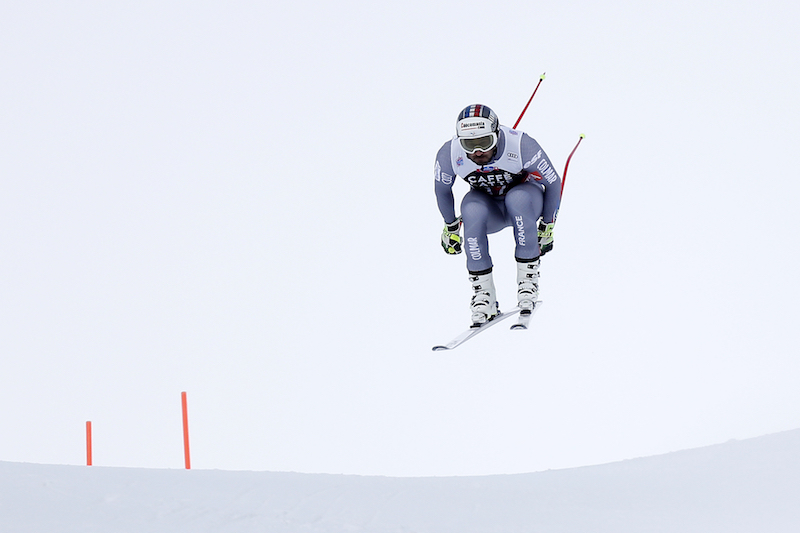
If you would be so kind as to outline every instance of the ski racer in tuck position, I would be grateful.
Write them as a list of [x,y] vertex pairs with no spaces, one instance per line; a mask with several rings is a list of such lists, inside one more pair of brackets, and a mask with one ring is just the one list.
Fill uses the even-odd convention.
[[[560,202],[562,181],[548,157],[536,140],[524,133],[499,124],[496,114],[487,106],[476,104],[467,107],[459,114],[456,125],[456,135],[442,146],[437,155],[434,172],[437,204],[445,223],[441,239],[445,252],[452,255],[462,253],[461,224],[466,244],[466,264],[473,292],[470,305],[473,327],[478,327],[497,316],[499,312],[492,273],[493,265],[488,246],[488,235],[512,226],[515,239],[515,257],[517,264],[517,299],[522,313],[531,312],[537,303],[540,257],[553,248],[553,229]],[[457,175],[471,186],[461,202],[461,217],[456,216],[452,187]]]

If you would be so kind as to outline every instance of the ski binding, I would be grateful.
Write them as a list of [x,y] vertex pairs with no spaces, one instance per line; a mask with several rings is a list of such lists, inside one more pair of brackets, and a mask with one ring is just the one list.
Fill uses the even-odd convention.
[[510,330],[526,330],[528,326],[533,315],[536,311],[541,305],[543,301],[536,301],[532,310],[528,311],[526,310],[520,311],[520,313],[517,322],[511,326]]

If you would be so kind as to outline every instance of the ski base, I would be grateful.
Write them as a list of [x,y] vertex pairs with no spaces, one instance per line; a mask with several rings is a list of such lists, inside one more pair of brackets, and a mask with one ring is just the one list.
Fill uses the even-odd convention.
[[462,344],[476,335],[486,330],[509,317],[513,316],[520,312],[520,309],[517,307],[507,312],[502,312],[497,315],[491,320],[477,327],[471,327],[445,345],[437,345],[432,348],[433,351],[441,351],[453,349]]

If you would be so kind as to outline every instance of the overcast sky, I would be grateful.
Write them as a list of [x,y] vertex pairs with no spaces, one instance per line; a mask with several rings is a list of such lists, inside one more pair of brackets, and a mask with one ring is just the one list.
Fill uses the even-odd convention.
[[[416,2],[378,7],[371,2],[71,2],[10,0],[0,9],[0,171],[1,320],[0,461],[78,464],[84,460],[84,422],[94,421],[95,465],[182,468],[180,392],[188,391],[194,467],[411,476],[514,473],[599,463],[671,451],[800,427],[800,360],[797,356],[798,169],[796,164],[800,50],[795,33],[800,7],[789,2],[734,3],[548,2]],[[447,257],[438,245],[442,222],[434,200],[432,170],[436,150],[453,135],[456,114],[469,103],[487,104],[511,127],[543,71],[548,74],[519,128],[535,137],[560,168],[581,133],[587,134],[570,166],[552,252],[542,261],[541,296],[545,304],[526,333],[498,326],[453,352],[432,353],[468,325],[469,288],[463,256]],[[514,305],[513,242],[509,229],[490,240],[501,307]]]

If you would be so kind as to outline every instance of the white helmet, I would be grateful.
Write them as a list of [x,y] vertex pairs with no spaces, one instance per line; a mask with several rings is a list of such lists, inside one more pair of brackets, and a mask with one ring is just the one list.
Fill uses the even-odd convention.
[[495,147],[497,143],[497,135],[499,128],[499,122],[495,113],[487,106],[476,104],[467,107],[459,114],[456,127],[457,136],[462,147],[468,153],[473,153],[478,150],[486,152]]

